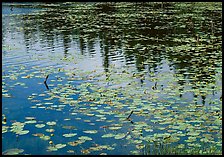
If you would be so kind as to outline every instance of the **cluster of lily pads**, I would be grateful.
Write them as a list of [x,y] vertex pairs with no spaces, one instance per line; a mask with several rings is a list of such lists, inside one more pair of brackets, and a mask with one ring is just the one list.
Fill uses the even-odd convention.
[[[105,71],[100,68],[95,67],[91,70],[82,70],[75,67],[85,58],[77,53],[64,55],[60,54],[51,54],[50,59],[44,55],[33,56],[32,59],[37,61],[45,58],[63,66],[55,68],[55,65],[30,67],[21,63],[17,66],[2,64],[11,70],[4,71],[2,91],[4,99],[13,98],[9,91],[19,85],[28,88],[25,83],[15,81],[19,78],[27,81],[38,78],[42,80],[36,84],[45,86],[43,82],[48,74],[47,87],[44,92],[31,93],[27,99],[33,104],[29,107],[35,112],[36,110],[67,113],[67,118],[63,120],[63,124],[59,123],[60,117],[55,121],[43,121],[35,117],[25,117],[25,123],[19,120],[8,124],[3,120],[2,134],[9,132],[21,136],[30,133],[34,136],[50,143],[46,148],[46,152],[56,152],[62,149],[68,148],[68,153],[74,153],[78,146],[79,150],[78,154],[91,154],[100,150],[100,154],[113,154],[113,151],[119,149],[118,143],[122,142],[132,150],[128,153],[140,154],[147,144],[162,141],[166,144],[173,144],[180,148],[200,148],[203,142],[221,149],[222,143],[222,108],[220,96],[222,72],[221,68],[222,64],[221,60],[222,56],[220,30],[220,21],[206,27],[212,30],[212,34],[208,37],[205,30],[200,31],[198,25],[204,20],[208,21],[210,17],[200,16],[202,19],[194,15],[203,14],[205,8],[201,8],[201,12],[191,10],[191,15],[182,13],[188,10],[188,6],[195,7],[187,3],[169,3],[165,5],[158,2],[159,10],[149,9],[153,3],[140,4],[122,3],[109,3],[105,6],[101,4],[75,5],[58,10],[56,5],[45,12],[31,16],[25,15],[27,23],[34,22],[33,18],[43,23],[40,28],[44,33],[46,28],[54,30],[53,27],[49,27],[49,23],[56,23],[59,32],[66,32],[68,37],[72,30],[79,32],[77,38],[82,39],[88,46],[97,36],[101,39],[103,56],[110,58],[113,53],[123,49],[122,55],[128,60],[135,58],[136,67],[128,64],[117,68],[115,64],[110,64],[105,58],[104,65]],[[84,129],[74,125],[65,125],[73,120],[88,125]],[[162,65],[162,61],[174,69],[169,71],[161,71],[157,68]],[[22,153],[23,149],[9,149],[2,154],[15,154]],[[32,125],[41,131],[33,132],[24,129],[24,125]],[[95,135],[99,139],[116,142],[114,144],[96,143]],[[168,11],[179,7],[183,9],[178,16],[174,15],[176,10]],[[197,31],[196,38],[187,32],[188,27],[190,32]],[[113,15],[104,12],[103,7],[110,8],[109,13],[114,12]],[[150,33],[156,33],[154,37],[142,33],[147,30]],[[59,133],[55,130],[67,130],[68,128],[70,132]],[[61,143],[55,136],[66,139]],[[208,12],[216,13],[213,8],[209,7]],[[61,15],[55,18],[55,10]],[[151,46],[144,43],[157,42]],[[188,17],[188,26],[183,24]],[[110,36],[106,39],[106,32],[110,32]],[[154,21],[155,25],[150,25],[150,21]],[[169,34],[170,30],[177,33]],[[123,31],[129,26],[129,31]],[[159,22],[159,18],[166,23]],[[138,8],[142,10],[135,13]],[[192,23],[195,28],[191,30]],[[32,27],[27,25],[24,29]],[[90,21],[87,26],[85,21]],[[119,52],[114,55],[119,57]],[[175,31],[174,27],[180,28]],[[15,84],[10,86],[11,81]],[[165,45],[169,40],[170,44]],[[6,45],[5,50],[9,50]],[[85,51],[85,46],[81,47]],[[42,21],[44,16],[46,20]]]
[[[145,87],[138,88],[141,83],[137,83],[135,78],[132,73],[128,73],[122,69],[110,73],[110,78],[101,76],[109,73],[97,73],[99,77],[94,76],[92,71],[92,78],[98,78],[96,82],[89,80],[88,72],[80,72],[76,71],[76,76],[87,76],[81,79],[85,82],[75,86],[75,82],[81,80],[73,77],[71,71],[60,69],[68,75],[58,80],[51,79],[47,80],[55,84],[48,83],[50,89],[43,93],[38,94],[33,93],[28,99],[35,104],[30,108],[34,109],[38,109],[62,111],[67,105],[71,106],[69,115],[85,115],[89,120],[77,118],[75,119],[89,123],[90,129],[83,132],[89,134],[98,134],[97,130],[91,128],[99,122],[105,123],[107,125],[101,126],[105,131],[101,138],[112,138],[116,140],[127,139],[130,144],[135,144],[137,150],[144,148],[144,143],[148,141],[153,141],[163,140],[167,143],[177,142],[187,136],[188,138],[184,140],[188,146],[193,146],[198,143],[197,141],[212,143],[219,139],[221,122],[220,101],[213,100],[212,106],[196,105],[180,98],[173,101],[164,99],[158,100],[161,92],[168,98],[173,98],[179,94],[179,89],[175,89],[175,79],[171,79],[167,86],[164,86],[165,89],[158,85],[168,76],[173,77],[170,73],[164,78],[159,74],[154,76],[158,83],[156,91]],[[78,140],[68,142],[67,145],[75,146],[80,145],[87,140],[92,140],[92,138],[87,136],[80,136]],[[19,134],[24,134],[22,123],[17,122],[12,124],[12,132]],[[66,147],[66,144],[57,144],[48,146],[47,151],[56,151],[61,148]],[[37,123],[32,116],[30,120],[25,122],[26,124],[30,124],[34,123],[36,128],[42,128],[46,125]],[[44,140],[50,141],[52,137],[41,133],[32,134],[39,137]],[[78,133],[70,133],[61,135],[68,138],[76,136]],[[134,111],[130,122],[127,118],[131,111]],[[47,125],[52,126],[56,125],[56,122],[46,122]],[[84,152],[91,153],[92,149],[91,147]],[[61,84],[61,80],[67,80],[65,84]],[[216,142],[217,146],[221,146],[221,142]],[[53,130],[46,129],[46,131],[53,133]],[[115,118],[107,119],[108,115]],[[3,133],[7,132],[5,125]],[[23,77],[23,79],[33,79],[29,78]],[[158,131],[163,131],[160,133],[154,133]],[[47,72],[46,67],[45,70],[39,70]],[[38,77],[35,73],[33,77]],[[138,153],[138,151],[133,151],[133,153]],[[111,130],[111,134],[107,132]],[[44,101],[42,102],[42,96]]]

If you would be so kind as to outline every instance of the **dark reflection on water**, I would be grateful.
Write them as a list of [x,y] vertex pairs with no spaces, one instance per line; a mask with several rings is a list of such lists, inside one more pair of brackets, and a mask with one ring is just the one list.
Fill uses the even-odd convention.
[[[158,66],[161,65],[163,60],[168,59],[172,64],[168,65],[178,74],[182,74],[187,78],[196,77],[195,81],[214,81],[207,78],[215,75],[215,66],[221,66],[215,62],[221,60],[221,46],[216,46],[221,44],[221,12],[207,10],[203,11],[199,14],[195,8],[187,8],[176,10],[173,3],[156,4],[138,3],[126,4],[119,8],[116,8],[116,3],[99,3],[88,9],[64,7],[63,5],[41,12],[42,14],[22,15],[22,21],[19,27],[23,27],[24,41],[28,52],[35,47],[34,45],[39,42],[41,47],[45,50],[46,46],[51,52],[55,52],[58,47],[63,47],[64,58],[67,58],[72,44],[78,43],[82,55],[88,55],[93,57],[96,54],[95,45],[99,40],[100,44],[100,51],[103,61],[102,65],[106,72],[112,60],[120,60],[126,64],[135,64],[136,68],[141,71],[148,67],[147,71],[158,72]],[[167,51],[166,48],[170,46],[183,46],[188,44],[191,48],[179,50]],[[3,25],[3,42],[5,37],[6,25]],[[189,43],[182,38],[196,40]],[[202,44],[200,51],[196,50],[198,44]],[[182,41],[173,41],[174,38]],[[150,60],[150,63],[143,63]],[[183,81],[178,83],[183,85]],[[191,68],[193,64],[195,68]],[[215,58],[213,57],[215,51]],[[186,74],[186,72],[193,75]]]
[[[106,72],[112,60],[120,60],[126,64],[135,64],[137,70],[141,71],[146,69],[150,72],[158,72],[158,66],[161,65],[163,60],[168,59],[172,64],[168,65],[178,74],[182,74],[187,78],[196,77],[195,81],[214,81],[211,77],[215,75],[215,66],[221,66],[215,62],[221,60],[221,46],[216,46],[221,44],[221,12],[207,10],[203,11],[199,14],[195,8],[187,8],[176,10],[173,3],[155,4],[133,3],[127,4],[117,9],[115,3],[99,3],[88,9],[64,7],[55,7],[49,10],[44,11],[40,14],[26,15],[22,15],[22,21],[19,27],[23,27],[24,40],[27,50],[33,49],[34,45],[39,42],[42,49],[48,48],[54,53],[58,47],[63,47],[64,58],[67,58],[72,44],[78,43],[81,55],[88,55],[93,57],[96,54],[95,45],[99,40],[100,44],[100,51],[103,61],[102,65]],[[188,44],[191,48],[179,50],[167,51],[166,48],[171,46],[183,46]],[[195,50],[200,43],[203,47],[200,51]],[[196,40],[189,43],[182,38]],[[6,25],[3,25],[3,34],[5,34],[5,30]],[[183,85],[184,81],[179,81],[180,85]],[[174,38],[183,41],[173,41]],[[150,63],[143,63],[150,60]],[[191,68],[193,64],[196,68]],[[191,75],[184,73],[193,73]],[[213,57],[215,51],[215,58]]]

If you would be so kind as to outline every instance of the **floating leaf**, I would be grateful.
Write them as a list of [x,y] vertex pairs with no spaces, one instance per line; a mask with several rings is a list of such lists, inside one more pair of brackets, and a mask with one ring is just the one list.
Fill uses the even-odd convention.
[[12,123],[12,126],[19,126],[23,127],[24,125],[24,123],[19,122],[16,122]]
[[85,142],[85,140],[81,139],[83,140],[77,140],[72,142],[68,142],[68,144],[72,146],[76,146]]
[[51,126],[56,125],[56,122],[52,121],[48,122],[46,124]]
[[35,117],[25,117],[26,120],[35,120]]
[[93,139],[87,136],[80,136],[79,139],[82,140],[91,140]]
[[38,122],[35,120],[30,120],[25,122],[27,124],[32,124]]
[[57,151],[58,149],[54,146],[48,146],[47,149],[47,151],[51,152],[52,151]]
[[6,133],[8,130],[9,126],[2,126],[2,133]]
[[134,140],[133,143],[138,144],[142,143],[142,140]]
[[23,130],[18,132],[15,134],[23,135],[29,133],[29,130]]
[[71,129],[75,130],[75,126],[62,126],[62,128],[67,129]]
[[58,149],[64,148],[66,145],[67,144],[57,144],[54,146]]
[[54,129],[46,129],[46,132],[50,132],[51,133],[55,131]]
[[137,146],[136,144],[136,148],[138,149],[142,149],[146,146],[142,144],[138,144]]
[[40,137],[45,135],[41,133],[35,133],[37,134],[32,134],[33,136],[37,136]]
[[108,138],[116,136],[115,135],[110,133],[109,134],[105,134],[101,137],[104,138]]
[[77,133],[71,133],[67,134],[63,134],[64,137],[72,137],[77,135]]
[[91,152],[87,149],[84,149],[86,150],[82,149],[81,152],[84,154],[89,154]]
[[16,155],[23,152],[24,150],[23,149],[13,148],[14,149],[9,149],[3,152],[2,155]]
[[36,124],[35,127],[40,128],[42,128],[46,125],[44,124]]
[[83,132],[91,134],[93,134],[97,133],[97,130],[85,130],[87,131],[83,131]]
[[41,139],[45,140],[49,140],[50,138],[50,136],[44,135],[45,136],[40,136]]
[[110,127],[107,129],[113,130],[117,130],[122,128],[123,127],[115,126],[114,127]]
[[116,137],[113,138],[117,139],[121,139],[125,137],[127,135],[123,133],[120,133],[114,136]]

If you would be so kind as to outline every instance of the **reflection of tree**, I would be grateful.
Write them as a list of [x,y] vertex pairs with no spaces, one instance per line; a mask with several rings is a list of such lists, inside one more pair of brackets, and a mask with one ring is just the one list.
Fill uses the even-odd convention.
[[[59,38],[63,42],[65,57],[71,44],[71,40],[68,35],[73,35],[74,31],[72,30],[79,30],[74,33],[79,33],[79,42],[80,46],[81,54],[84,54],[87,46],[89,51],[94,55],[93,41],[98,37],[98,33],[92,33],[97,26],[97,32],[102,32],[105,34],[103,39],[99,36],[100,40],[105,40],[103,41],[104,47],[104,52],[103,56],[105,56],[104,66],[109,66],[110,57],[104,55],[116,55],[116,53],[111,54],[110,49],[116,50],[117,49],[121,49],[122,42],[131,40],[134,42],[133,47],[138,43],[143,43],[144,44],[148,42],[145,40],[140,42],[137,37],[135,41],[130,38],[124,38],[121,36],[129,36],[134,37],[136,33],[144,35],[145,29],[137,29],[137,33],[135,28],[141,27],[141,21],[146,24],[144,20],[140,20],[133,18],[131,22],[127,25],[121,22],[127,19],[118,17],[115,16],[111,17],[111,13],[116,14],[115,3],[101,3],[96,7],[96,11],[91,15],[88,14],[88,11],[79,10],[79,12],[76,11],[74,17],[70,18],[72,11],[64,9],[62,10],[56,7],[53,9],[42,12],[42,14],[29,16],[28,14],[23,17],[24,21],[24,31],[25,43],[28,49],[32,47],[32,42],[34,39],[38,39],[38,37],[31,36],[39,34],[40,42],[44,43],[41,45],[45,47],[44,42],[47,42],[47,47],[54,49],[55,38]],[[138,58],[136,64],[139,66],[142,61],[147,58],[139,56],[137,51],[134,54],[135,58]],[[126,54],[125,58],[133,58],[133,53],[124,53]],[[86,21],[89,23],[86,26]],[[148,32],[148,33],[152,34],[152,32]]]
[[[186,71],[176,71],[176,73],[182,74],[186,77],[193,77],[190,75],[185,75],[186,72],[199,74],[196,77],[195,81],[208,81],[207,77],[215,74],[215,70],[206,71],[204,67],[210,68],[214,62],[209,58],[210,56],[205,54],[202,56],[207,58],[207,60],[200,60],[200,57],[196,58],[196,62],[191,62],[195,57],[190,54],[181,52],[172,53],[168,53],[161,48],[161,46],[182,45],[186,44],[184,40],[182,43],[173,41],[174,38],[181,39],[184,34],[189,38],[193,37],[197,34],[201,35],[203,33],[205,34],[211,27],[211,25],[206,23],[203,27],[199,27],[203,21],[203,17],[189,15],[185,16],[186,10],[180,10],[179,13],[184,18],[177,18],[168,8],[174,8],[174,3],[137,3],[139,4],[125,3],[120,4],[116,3],[100,3],[93,6],[91,10],[83,9],[79,6],[76,8],[69,8],[69,7],[61,9],[56,7],[36,15],[29,16],[29,15],[24,16],[24,21],[28,20],[30,21],[24,23],[24,35],[26,39],[26,43],[27,47],[31,47],[33,39],[38,37],[31,35],[33,34],[39,34],[40,42],[47,42],[49,47],[54,47],[54,42],[55,38],[59,38],[63,43],[65,56],[66,56],[71,45],[72,39],[71,41],[72,36],[77,36],[80,49],[82,55],[89,54],[94,55],[94,44],[97,39],[100,39],[101,54],[103,58],[103,65],[106,70],[109,66],[112,56],[115,56],[112,58],[119,58],[118,54],[112,52],[122,50],[126,63],[129,64],[135,62],[136,68],[140,71],[147,67],[149,72],[153,69],[155,73],[163,58],[168,58],[173,64],[172,66],[176,69],[186,69]],[[220,22],[215,18],[214,34],[218,35],[219,30],[215,28],[220,26]],[[193,23],[195,33],[188,32]],[[205,12],[205,19],[209,20],[217,17],[206,17],[208,12]],[[193,69],[190,65],[194,65],[198,68]],[[203,39],[200,39],[202,44],[205,44]],[[179,27],[183,25],[187,27]],[[204,51],[211,51],[207,49]]]
[[103,59],[103,65],[106,72],[108,72],[109,62],[109,50],[108,39],[107,39],[105,34],[103,33],[102,32],[100,36],[101,38],[100,46],[101,48],[101,52]]
[[35,27],[32,23],[32,22],[29,21],[31,20],[25,20],[27,21],[23,22],[23,26],[24,30],[23,28],[24,38],[24,42],[28,53],[31,48],[32,50],[32,45],[36,43],[38,38],[36,37],[37,31],[36,25]]
[[[189,79],[189,81],[192,85],[192,89],[200,89],[200,95],[194,95],[194,97],[202,96],[201,97],[203,106],[205,104],[206,94],[204,91],[205,85],[206,84],[210,83],[215,84],[215,80],[213,76],[216,74],[214,66],[216,61],[212,58],[214,51],[210,49],[206,48],[205,48],[201,50],[201,56],[198,56],[190,55],[187,53],[178,53],[177,52],[175,56],[171,51],[169,54],[169,60],[174,63],[171,65],[176,69],[175,72],[177,74],[184,77],[184,80],[179,80],[178,83],[180,87],[180,91],[182,91],[182,89],[183,85],[187,83],[185,80]],[[199,82],[203,82],[205,83],[199,86],[196,84]],[[193,54],[197,54],[195,51],[191,50]],[[177,59],[176,63],[172,60],[174,60]],[[203,52],[207,52],[205,53],[203,55]],[[220,59],[218,56],[216,57]]]
[[63,40],[64,54],[64,58],[67,58],[68,52],[68,50],[71,46],[71,42],[70,35],[68,33],[70,32],[62,32],[63,34]]

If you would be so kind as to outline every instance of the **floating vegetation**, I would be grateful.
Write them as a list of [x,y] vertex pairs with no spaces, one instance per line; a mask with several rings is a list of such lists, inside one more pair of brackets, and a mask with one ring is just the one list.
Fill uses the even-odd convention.
[[86,131],[82,131],[89,134],[95,134],[99,131],[95,130],[84,130]]
[[4,155],[17,155],[24,152],[24,150],[23,149],[13,148],[11,149],[6,150],[1,154]]
[[56,125],[56,122],[52,121],[48,122],[46,124],[51,126]]
[[55,145],[49,146],[47,147],[47,151],[51,152],[52,151],[57,151],[57,150],[65,147],[67,145],[65,144],[57,144]]
[[71,133],[67,134],[63,134],[64,137],[73,137],[77,135],[77,133]]
[[46,125],[44,124],[36,124],[35,127],[40,128],[42,128]]
[[77,138],[80,140],[84,140],[85,141],[90,140],[91,142],[92,138],[91,137],[85,136],[81,136]]
[[50,140],[50,136],[44,135],[38,137],[40,137],[40,139],[45,140],[45,141]]
[[7,132],[9,127],[10,126],[2,126],[2,134]]
[[9,131],[16,133],[18,135],[24,135],[30,132],[28,131],[30,130],[23,130],[25,124],[20,122],[16,122],[12,123],[12,126],[10,128],[12,129]]
[[127,135],[123,133],[120,133],[114,136],[115,139],[121,139],[125,137]]
[[217,149],[217,147],[213,145],[209,145],[202,143],[202,145],[198,144],[195,144],[189,147],[185,146],[187,145],[182,144],[176,145],[178,146],[173,146],[170,144],[166,145],[168,144],[159,143],[161,144],[156,143],[154,144],[147,144],[143,152],[144,155],[180,155],[206,155],[210,154],[217,155],[221,155],[222,153],[220,149]]
[[[133,3],[124,2],[120,3],[80,3],[67,2],[51,4],[51,3],[24,4],[5,3],[5,7],[13,6],[12,10],[26,7],[35,9],[40,8],[48,8],[38,12],[19,14],[3,14],[3,39],[3,54],[2,91],[3,101],[2,130],[4,155],[23,153],[24,150],[31,150],[31,154],[98,154],[102,155],[111,154],[158,154],[162,155],[175,154],[179,155],[196,154],[221,154],[222,142],[222,85],[222,15],[222,4],[217,2],[205,3],[189,3],[159,2]],[[7,149],[14,147],[17,140],[23,140],[30,145],[21,144],[21,149]],[[38,151],[31,149],[38,142]],[[21,139],[19,135],[23,135]]]

